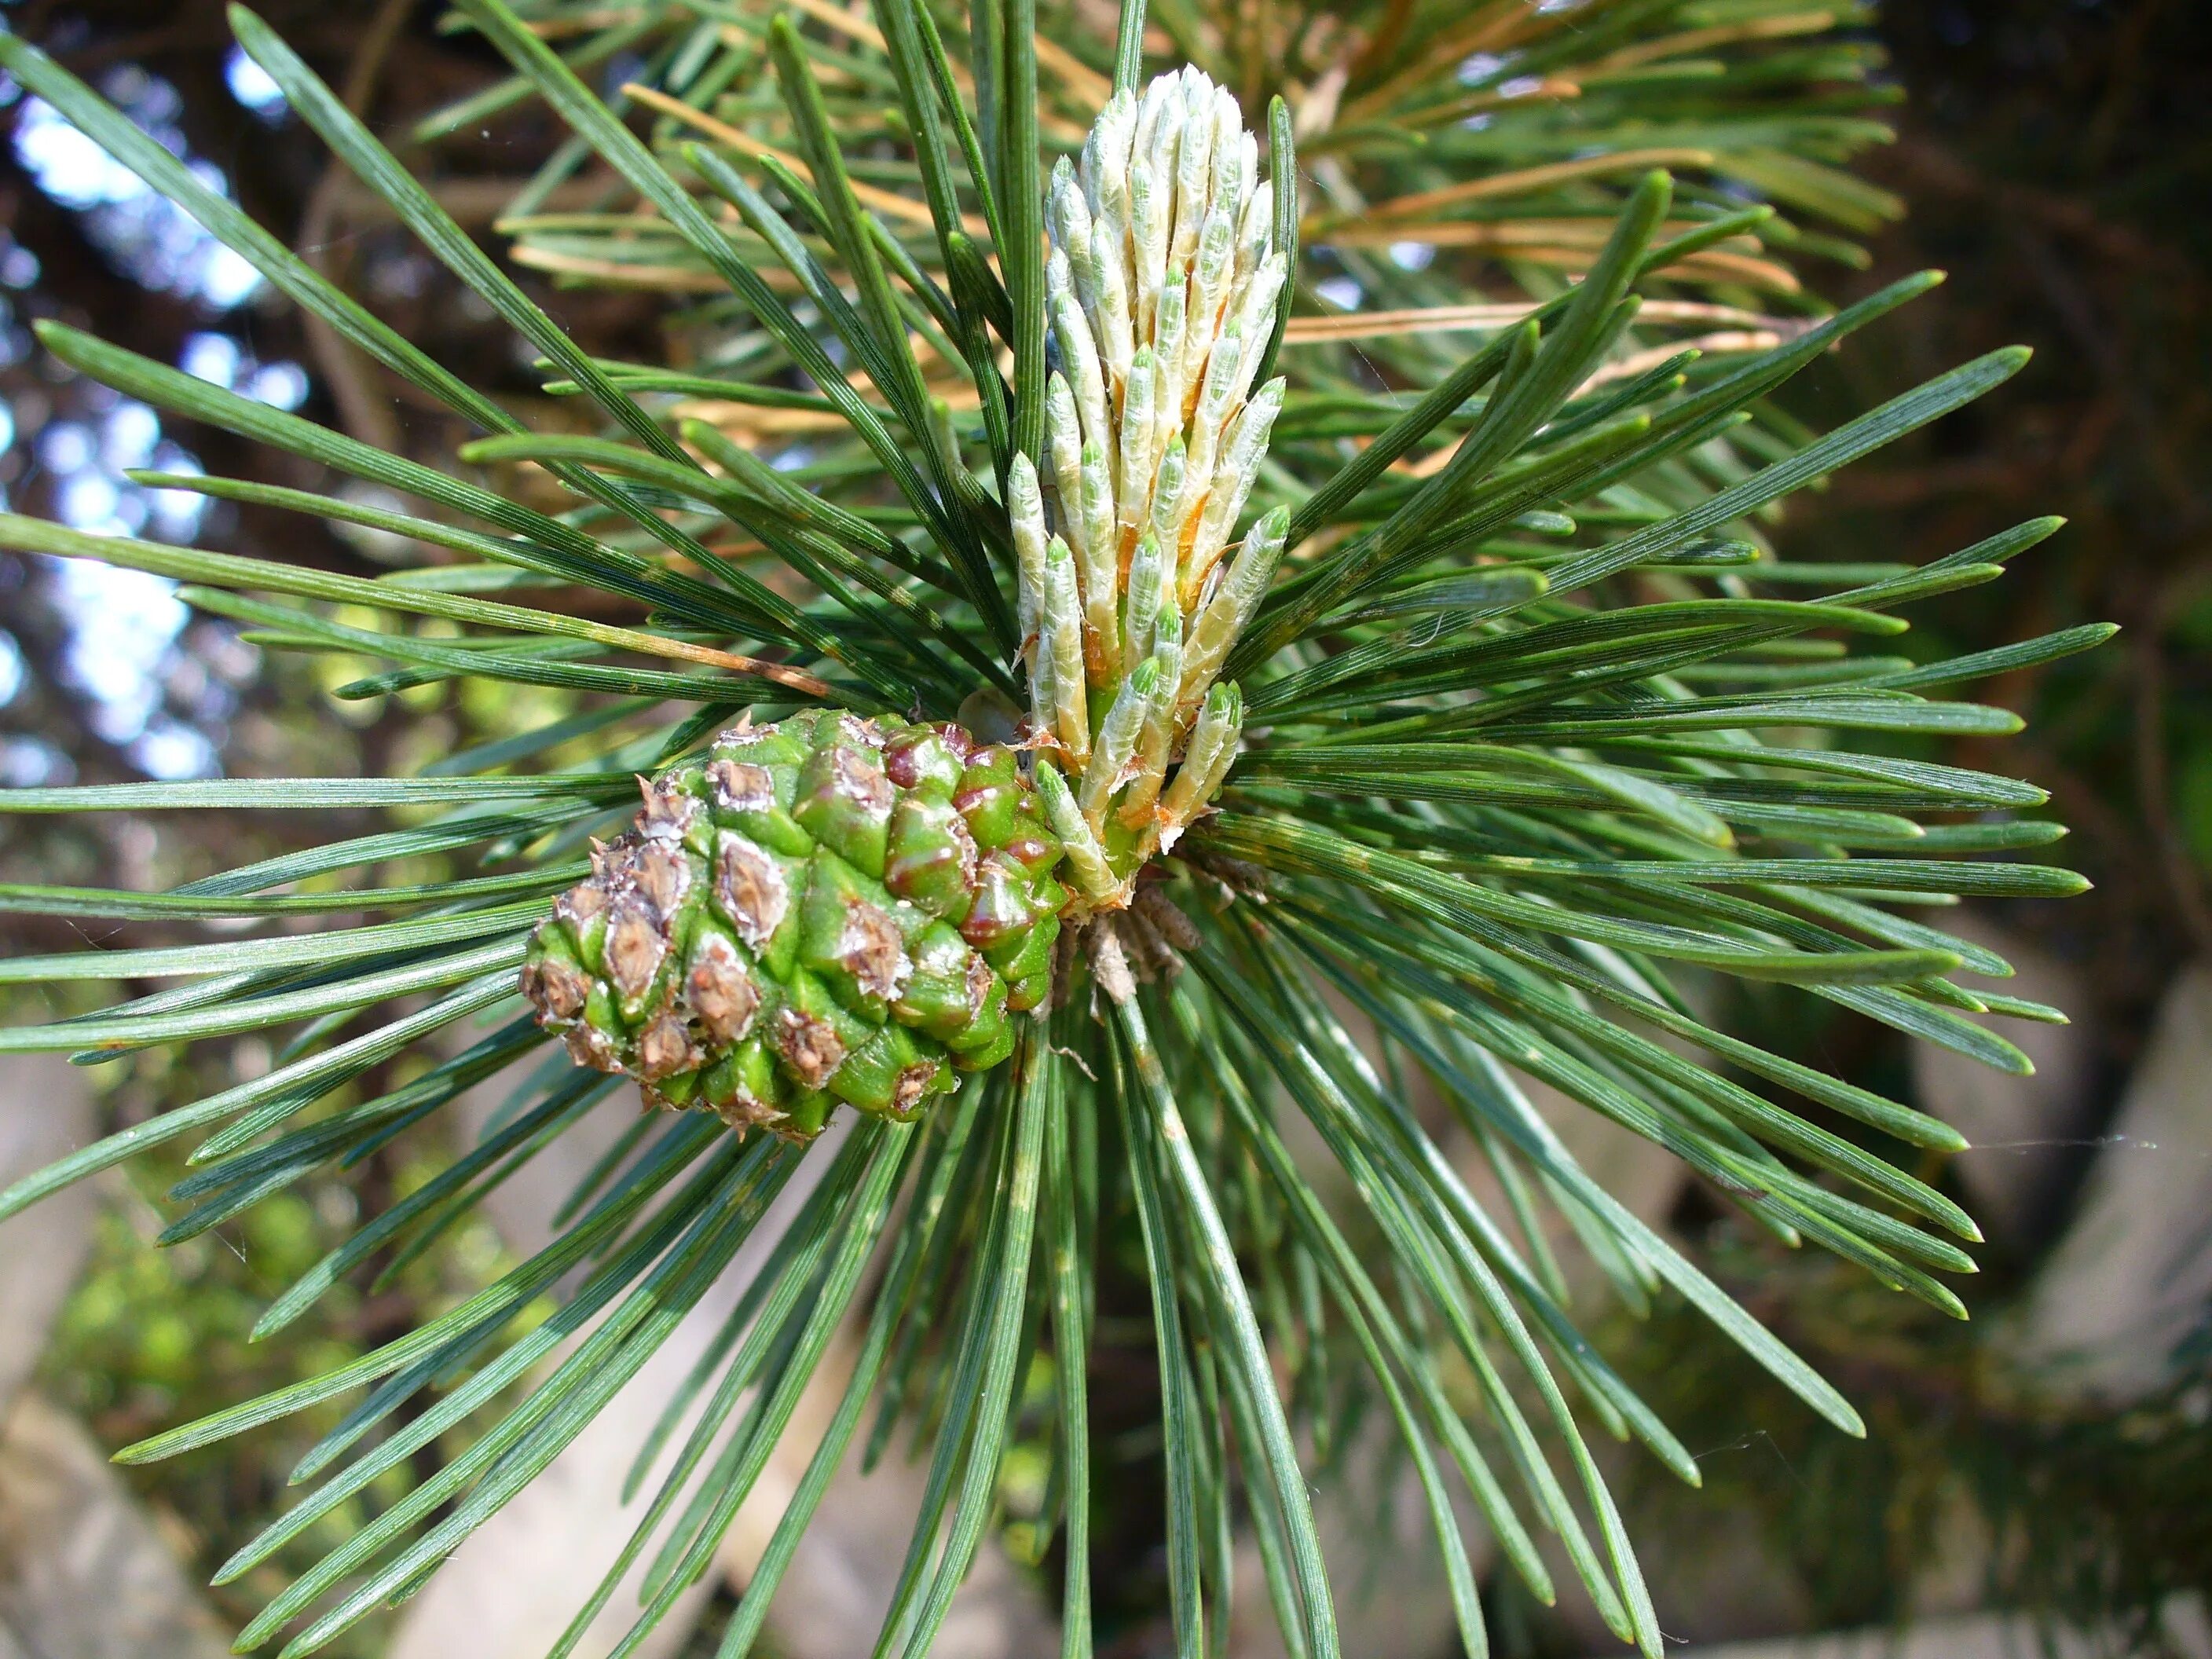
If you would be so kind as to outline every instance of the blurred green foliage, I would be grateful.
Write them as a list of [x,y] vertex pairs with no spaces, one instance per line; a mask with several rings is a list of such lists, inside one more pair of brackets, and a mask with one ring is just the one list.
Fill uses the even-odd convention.
[[[2212,1553],[2212,1425],[2202,1377],[2189,1377],[2124,1406],[2086,1400],[2008,1359],[2002,1339],[2008,1309],[1990,1300],[1963,1326],[1874,1293],[1815,1260],[1781,1261],[1740,1239],[1721,1254],[1733,1282],[1863,1406],[1869,1431],[1863,1443],[1821,1432],[1761,1376],[1702,1339],[1692,1316],[1670,1307],[1634,1335],[1639,1381],[1700,1456],[1705,1486],[1694,1492],[1638,1468],[1631,1500],[1658,1547],[1655,1575],[1729,1572],[1710,1559],[1716,1512],[1739,1519],[1723,1536],[1765,1540],[1764,1562],[1736,1565],[1744,1578],[1775,1574],[1812,1629],[1906,1625],[1917,1615],[1977,1605],[2017,1609],[2087,1634],[2087,1651],[2142,1659],[2179,1659]],[[1668,1627],[1694,1632],[1700,1609],[1686,1595]]]
[[[485,1282],[503,1266],[497,1238],[480,1214],[462,1220],[439,1250],[410,1261],[387,1279],[340,1284],[313,1319],[280,1340],[256,1343],[250,1332],[274,1295],[351,1233],[357,1206],[404,1196],[450,1160],[439,1136],[417,1135],[394,1141],[356,1185],[324,1179],[275,1196],[214,1231],[159,1249],[153,1245],[175,1210],[161,1195],[186,1169],[179,1152],[140,1160],[111,1186],[100,1207],[88,1267],[56,1323],[37,1376],[48,1396],[82,1416],[101,1441],[116,1445],[342,1364],[441,1311]],[[182,1524],[194,1559],[210,1572],[285,1503],[289,1467],[343,1418],[351,1402],[341,1400],[256,1437],[250,1457],[222,1447],[121,1471],[135,1492]],[[398,1468],[316,1522],[277,1554],[212,1594],[225,1620],[240,1625],[304,1567],[351,1535],[412,1485]],[[331,1651],[361,1659],[383,1652],[391,1625],[388,1613],[360,1626]]]

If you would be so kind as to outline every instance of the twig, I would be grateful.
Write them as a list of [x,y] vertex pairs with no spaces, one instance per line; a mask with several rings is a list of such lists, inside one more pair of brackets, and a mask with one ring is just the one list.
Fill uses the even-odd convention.
[[[399,453],[404,434],[388,402],[370,386],[362,356],[323,318],[306,313],[301,319],[309,350],[337,405],[343,426],[353,437],[386,453]],[[412,0],[385,0],[361,38],[339,92],[347,110],[360,117],[371,104],[378,76],[413,9]],[[335,156],[326,165],[307,202],[298,234],[301,255],[320,276],[336,281],[330,254],[351,173]]]

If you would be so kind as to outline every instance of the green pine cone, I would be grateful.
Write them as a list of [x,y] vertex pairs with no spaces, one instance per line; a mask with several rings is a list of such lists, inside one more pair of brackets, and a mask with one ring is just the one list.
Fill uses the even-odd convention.
[[835,710],[722,732],[704,757],[643,784],[645,804],[632,830],[595,851],[592,876],[562,895],[536,933],[521,975],[522,990],[580,1063],[638,1079],[648,1104],[711,1109],[739,1129],[759,1126],[802,1141],[818,1133],[838,1102],[902,1121],[955,1085],[955,1072],[982,1070],[1007,1057],[1015,1041],[1010,1018],[1045,999],[1066,892],[1052,873],[1062,854],[1012,749],[980,744],[957,725],[884,725]]

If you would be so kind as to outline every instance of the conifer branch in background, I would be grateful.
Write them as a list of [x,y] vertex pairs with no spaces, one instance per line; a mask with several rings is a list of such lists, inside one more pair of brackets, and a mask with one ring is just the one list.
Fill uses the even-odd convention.
[[[321,1376],[171,1429],[124,1454],[166,1457],[331,1401],[348,1412],[301,1462],[302,1496],[224,1568],[235,1579],[371,1488],[405,1490],[278,1593],[241,1637],[289,1657],[413,1590],[447,1553],[545,1467],[654,1352],[750,1239],[800,1159],[822,1170],[746,1288],[710,1375],[652,1438],[677,1449],[558,1652],[644,1563],[641,1639],[708,1565],[841,1325],[857,1325],[861,1358],[721,1651],[750,1650],[793,1540],[878,1399],[865,1462],[902,1414],[919,1420],[929,1465],[878,1651],[928,1652],[997,1505],[1019,1379],[1048,1371],[1055,1457],[1042,1529],[1085,1537],[1096,1460],[1085,1389],[1103,1251],[1141,1257],[1149,1275],[1165,1437],[1172,1620],[1183,1651],[1219,1638],[1231,1530],[1250,1527],[1294,1650],[1339,1651],[1306,1466],[1346,1396],[1381,1401],[1419,1477],[1468,1650],[1486,1650],[1455,1505],[1473,1499],[1508,1569],[1541,1601],[1557,1594],[1540,1537],[1624,1642],[1660,1650],[1653,1594],[1590,1448],[1594,1428],[1695,1482],[1678,1437],[1587,1339],[1564,1303],[1553,1236],[1572,1237],[1632,1307],[1663,1285],[1845,1432],[1862,1425],[1849,1402],[1583,1170],[1523,1083],[1531,1079],[1679,1158],[1773,1237],[1963,1316],[1945,1275],[1972,1271],[1972,1220],[1892,1149],[1953,1150],[1940,1121],[1713,1027],[1684,975],[1726,975],[1820,998],[1999,1068],[2021,1052],[1976,1018],[2063,1017],[1959,983],[2004,964],[1906,913],[1929,897],[2064,895],[2079,880],[2010,855],[2051,844],[2032,787],[1878,751],[1889,733],[2003,734],[2002,710],[1930,695],[2001,665],[2019,669],[2094,646],[2108,629],[2074,629],[1950,662],[1854,653],[1911,603],[1995,579],[2057,528],[2047,520],[1921,566],[1793,564],[1772,545],[1790,495],[2002,385],[2025,354],[2000,351],[1822,433],[1787,416],[1771,394],[1855,331],[1911,300],[1916,278],[1829,315],[1791,263],[1853,251],[1773,207],[1864,229],[1890,205],[1835,167],[1872,130],[1863,56],[1832,14],[1758,4],[1125,9],[1108,45],[1028,5],[644,5],[556,52],[545,7],[461,6],[514,75],[432,125],[540,99],[575,135],[505,225],[525,266],[706,296],[689,356],[651,364],[594,358],[471,241],[403,164],[264,24],[240,7],[239,41],[293,111],[540,356],[549,390],[585,400],[593,430],[535,432],[325,282],[51,58],[0,36],[0,65],[252,262],[289,299],[479,434],[434,470],[58,325],[43,344],[64,365],[172,411],[412,500],[408,512],[319,492],[164,476],[161,486],[361,522],[412,540],[418,562],[372,582],[0,517],[0,544],[189,580],[192,602],[285,648],[550,690],[599,720],[421,776],[12,790],[7,811],[407,809],[390,830],[161,894],[11,889],[3,902],[60,915],[163,915],[228,929],[203,943],[6,964],[8,977],[188,982],[0,1037],[0,1049],[98,1056],[243,1032],[291,1035],[265,1073],[81,1150],[0,1196],[1,1215],[151,1146],[201,1135],[172,1236],[184,1237],[431,1116],[517,1066],[526,1079],[510,1112],[435,1185],[400,1200],[272,1304],[264,1328],[296,1322],[377,1249],[415,1248],[616,1092],[623,1073],[665,1110],[566,1210],[554,1243],[437,1318]],[[1498,1215],[1408,1104],[1408,1079],[1431,1084],[1518,1195]],[[1089,1650],[1088,1564],[1069,1552],[1066,1651]],[[309,933],[252,925],[326,903],[380,918]],[[646,62],[614,105],[579,78],[618,49]],[[604,191],[605,212],[540,210],[561,179]],[[403,1053],[408,1079],[366,1100],[350,1085]],[[455,860],[449,880],[392,879],[410,854]]]

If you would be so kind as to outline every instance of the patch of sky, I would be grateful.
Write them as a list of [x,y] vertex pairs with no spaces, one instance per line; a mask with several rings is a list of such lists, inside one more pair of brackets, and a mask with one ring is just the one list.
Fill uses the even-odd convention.
[[14,700],[21,689],[25,680],[26,668],[21,647],[13,635],[0,629],[0,707],[4,707]]
[[204,731],[164,713],[153,718],[129,749],[135,763],[153,779],[176,780],[216,775],[220,767],[220,754],[213,739]]
[[[83,215],[88,235],[142,287],[197,299],[219,311],[237,307],[260,289],[263,278],[243,258],[217,241],[173,202],[161,195],[40,99],[27,99],[16,116],[13,142],[16,160],[50,198]],[[178,118],[182,101],[173,85],[131,64],[112,70],[102,78],[101,90],[147,134],[185,162],[203,184],[228,195],[228,179],[210,161],[190,155]]]
[[[49,599],[70,631],[58,668],[64,681],[86,702],[88,724],[101,739],[125,749],[141,768],[157,777],[204,775],[216,769],[212,740],[167,712],[177,676],[189,665],[184,637],[192,616],[167,579],[88,560],[44,560]],[[149,535],[171,543],[190,542],[200,529],[205,500],[185,491],[144,489],[126,477],[131,468],[194,474],[200,470],[191,454],[163,435],[158,415],[143,403],[110,396],[88,398],[90,419],[56,421],[38,434],[34,454],[47,479],[52,513],[63,523],[96,536]],[[228,711],[196,706],[195,715],[218,715]]]
[[52,570],[51,587],[56,606],[75,630],[62,665],[70,685],[93,700],[90,722],[97,734],[112,744],[125,744],[141,736],[161,708],[163,691],[157,669],[190,619],[189,609],[176,596],[173,585],[143,573],[119,570],[80,560],[58,561]]
[[224,74],[228,90],[238,103],[264,122],[272,125],[282,124],[287,113],[286,100],[276,82],[240,48],[234,46],[225,61]]
[[299,364],[285,360],[263,364],[246,351],[234,337],[221,332],[204,331],[187,336],[179,365],[188,374],[286,411],[295,410],[303,403],[309,389],[307,375]]
[[1337,275],[1322,279],[1314,284],[1314,292],[1344,312],[1356,311],[1362,302],[1364,294],[1359,283],[1349,276]]
[[41,267],[35,254],[18,243],[3,228],[0,228],[0,286],[18,290],[27,289],[37,281]]
[[21,788],[70,782],[75,776],[75,767],[67,756],[43,738],[19,734],[0,734],[0,787]]
[[[222,665],[242,651],[228,629],[193,622],[173,581],[86,560],[43,560],[47,592],[70,631],[58,672],[85,701],[89,727],[153,777],[206,776],[218,769],[217,737],[252,663]],[[79,215],[88,236],[122,273],[143,288],[194,301],[215,316],[235,310],[263,289],[254,269],[40,100],[26,99],[16,114],[13,140],[16,161],[49,198]],[[206,500],[185,490],[144,489],[126,477],[132,468],[192,475],[203,470],[191,453],[165,435],[155,410],[98,386],[76,386],[58,419],[25,414],[28,445],[56,519],[88,533],[191,543],[202,531]],[[189,373],[281,410],[298,409],[310,390],[306,371],[291,361],[260,362],[232,336],[210,328],[186,337],[179,364]],[[126,64],[101,76],[100,91],[211,190],[230,196],[229,179],[211,161],[191,155],[179,121],[181,98],[170,82]],[[35,738],[0,740],[0,778],[12,785],[57,781],[68,759]],[[235,52],[226,65],[226,82],[240,105],[273,125],[286,115],[281,93],[258,66]],[[40,276],[37,257],[0,231],[0,288],[28,289]],[[13,362],[29,343],[8,301],[0,295],[0,355]],[[0,453],[17,439],[15,412],[0,404]],[[13,697],[23,675],[22,658],[11,640]]]

